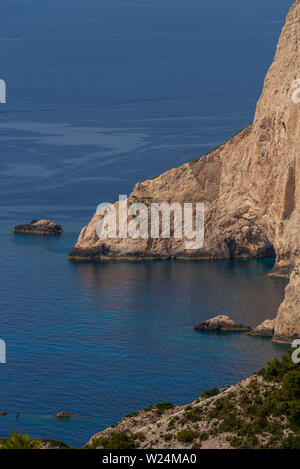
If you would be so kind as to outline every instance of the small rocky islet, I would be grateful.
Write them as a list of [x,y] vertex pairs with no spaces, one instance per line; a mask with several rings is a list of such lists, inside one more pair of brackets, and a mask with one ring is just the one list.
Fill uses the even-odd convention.
[[55,415],[54,413],[54,417],[62,419],[66,419],[76,416],[80,416],[77,414],[73,414],[69,412],[63,411],[56,413]]
[[48,235],[58,235],[63,233],[63,229],[62,229],[61,225],[57,224],[50,220],[45,219],[37,220],[33,219],[29,224],[22,224],[15,226],[12,230],[13,233],[20,234],[25,234]]
[[193,327],[195,330],[202,331],[217,331],[238,332],[246,332],[251,331],[252,327],[242,325],[235,322],[228,316],[224,315],[220,315],[205,321]]
[[192,327],[196,330],[203,332],[218,332],[216,331],[225,332],[245,332],[246,335],[272,338],[274,334],[276,319],[270,320],[266,320],[262,323],[255,327],[246,326],[235,322],[229,316],[225,315],[219,315]]

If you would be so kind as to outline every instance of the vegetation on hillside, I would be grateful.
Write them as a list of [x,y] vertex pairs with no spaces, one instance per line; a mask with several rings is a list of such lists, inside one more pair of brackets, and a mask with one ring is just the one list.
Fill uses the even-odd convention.
[[[193,403],[182,408],[174,409],[173,405],[169,403],[158,404],[129,415],[116,425],[115,432],[105,438],[99,438],[93,442],[93,447],[111,448],[171,448],[182,447],[201,448],[208,439],[217,446],[249,449],[280,448],[300,449],[300,365],[293,364],[290,353],[283,356],[281,360],[275,359],[268,363],[266,367],[244,382],[223,390],[213,389],[203,392],[198,400]],[[145,412],[151,412],[155,422],[145,426]],[[145,431],[145,435],[135,433],[138,421]],[[162,414],[167,409],[173,409],[175,413],[167,414],[165,418]],[[157,416],[155,420],[154,409]]]

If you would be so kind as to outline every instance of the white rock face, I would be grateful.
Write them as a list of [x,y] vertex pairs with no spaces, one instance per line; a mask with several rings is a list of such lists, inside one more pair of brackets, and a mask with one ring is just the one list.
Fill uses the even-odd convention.
[[300,283],[297,265],[300,251],[300,155],[300,102],[294,99],[298,84],[294,81],[300,77],[300,0],[296,0],[290,10],[279,41],[275,57],[266,77],[262,94],[257,106],[254,123],[217,149],[198,160],[170,170],[156,178],[136,184],[128,202],[142,202],[148,205],[152,202],[203,202],[205,206],[205,239],[203,248],[196,250],[186,250],[185,240],[172,239],[122,239],[100,240],[96,233],[96,226],[101,218],[95,214],[89,225],[83,228],[76,245],[70,254],[70,258],[128,259],[137,258],[176,258],[211,259],[237,257],[266,257],[276,253],[276,264],[272,275],[289,275],[294,271],[284,302],[280,308],[275,327],[275,336],[287,339],[300,336]]
[[286,287],[285,298],[279,309],[275,325],[275,329],[274,340],[292,340],[300,337],[300,262],[297,263],[291,277],[288,286]]
[[250,335],[255,335],[260,336],[271,337],[275,334],[274,333],[276,322],[276,320],[274,319],[272,320],[266,320],[255,328],[254,330],[250,332]]

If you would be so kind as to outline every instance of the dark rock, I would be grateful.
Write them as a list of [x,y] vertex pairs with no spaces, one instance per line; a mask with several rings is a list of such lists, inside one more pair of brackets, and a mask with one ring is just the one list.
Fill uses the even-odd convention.
[[198,325],[194,326],[194,330],[207,331],[218,331],[239,332],[246,332],[251,330],[251,327],[246,326],[236,323],[227,316],[223,315],[218,316],[210,319],[203,322]]
[[31,223],[27,224],[18,225],[14,227],[12,231],[15,233],[24,233],[44,235],[57,235],[63,233],[63,230],[61,226],[49,220],[45,220],[44,219],[37,221],[32,219]]

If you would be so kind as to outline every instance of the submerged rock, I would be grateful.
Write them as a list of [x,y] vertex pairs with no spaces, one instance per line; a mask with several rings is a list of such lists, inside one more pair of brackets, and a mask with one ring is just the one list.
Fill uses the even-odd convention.
[[194,330],[207,331],[215,331],[219,330],[222,331],[235,332],[239,331],[241,332],[250,331],[252,327],[245,326],[241,324],[236,323],[228,316],[224,315],[220,315],[203,322],[198,325],[194,326]]
[[44,235],[55,235],[63,233],[63,229],[62,229],[61,225],[55,223],[49,220],[41,219],[43,220],[33,220],[28,224],[24,224],[15,226],[12,231],[15,233],[24,233]]
[[56,414],[55,413],[55,417],[64,419],[65,418],[69,418],[73,416],[73,414],[72,413],[61,411],[63,412],[60,412]]
[[256,336],[269,337],[273,337],[274,333],[276,320],[275,319],[273,320],[266,320],[251,331],[247,333],[249,334],[248,335]]

